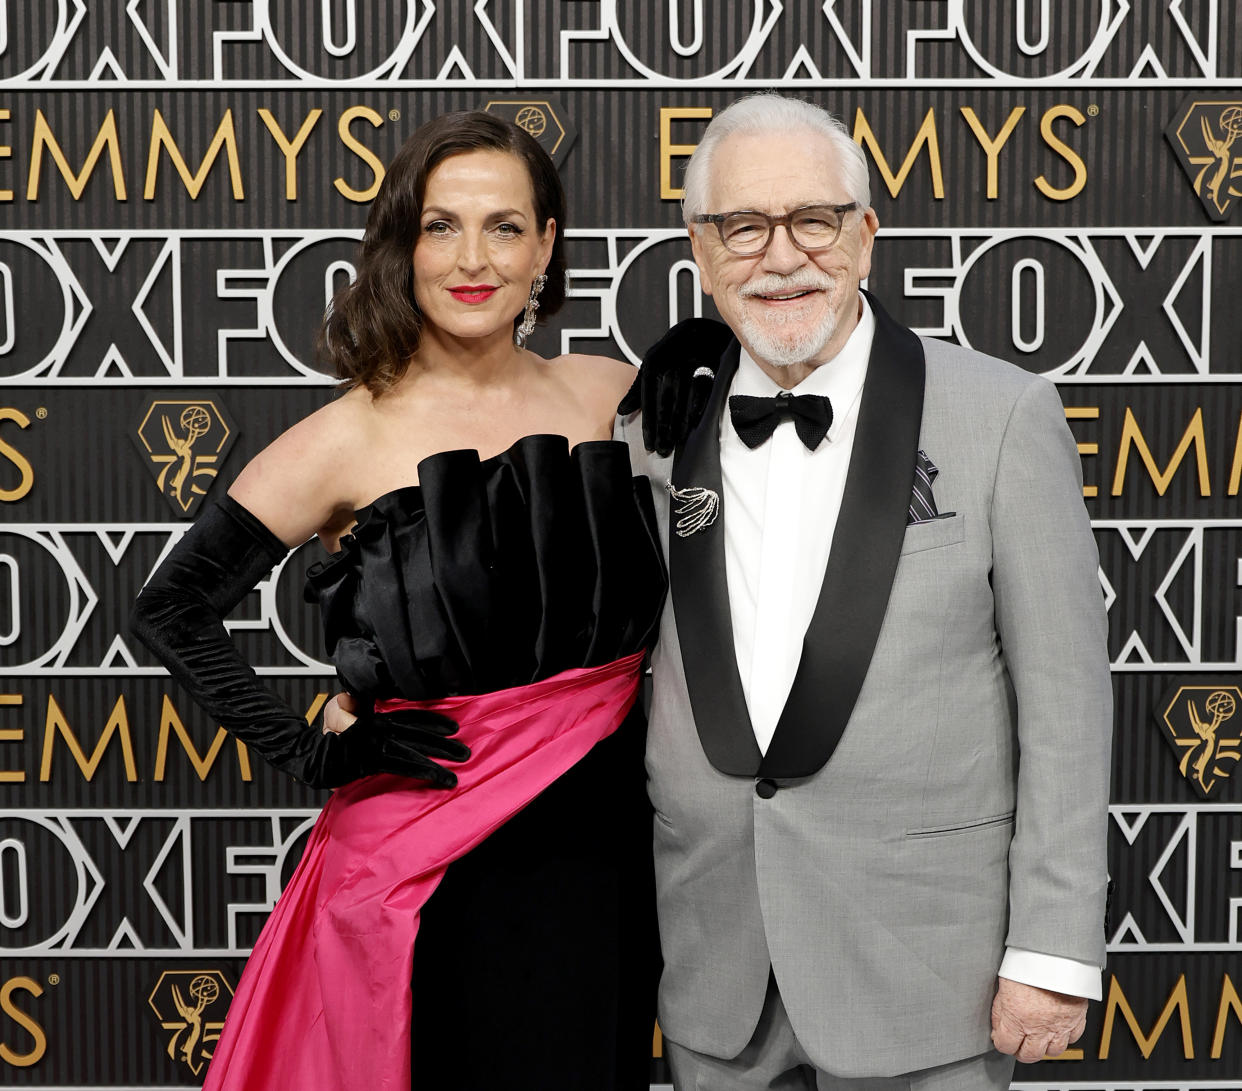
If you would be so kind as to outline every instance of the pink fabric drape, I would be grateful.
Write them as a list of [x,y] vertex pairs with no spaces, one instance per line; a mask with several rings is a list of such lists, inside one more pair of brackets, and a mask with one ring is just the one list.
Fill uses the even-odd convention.
[[636,699],[642,658],[642,652],[597,668],[573,669],[520,688],[430,702],[387,702],[381,708],[431,707],[454,718],[473,756],[457,770],[458,786],[450,792],[426,788],[404,778],[378,774],[335,790],[316,823],[303,858],[264,927],[240,981],[204,1084],[207,1091],[403,1091],[410,1086],[410,977],[420,909],[435,890],[448,864],[484,839],[618,727]]

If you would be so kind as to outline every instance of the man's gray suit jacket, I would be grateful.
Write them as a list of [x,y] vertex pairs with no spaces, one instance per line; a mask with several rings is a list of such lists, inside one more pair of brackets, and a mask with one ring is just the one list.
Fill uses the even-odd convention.
[[[955,1061],[990,1049],[990,1006],[1005,945],[1103,965],[1111,690],[1098,557],[1082,498],[1079,459],[1054,385],[1012,365],[907,331],[872,300],[877,322],[845,493],[825,577],[791,693],[766,756],[754,741],[735,660],[724,565],[724,503],[714,524],[684,537],[669,533],[669,484],[720,491],[719,429],[739,350],[725,352],[704,418],[671,460],[644,451],[637,414],[618,422],[636,472],[649,474],[668,554],[671,590],[654,656],[648,754],[664,969],[658,1010],[665,1035],[691,1049],[723,1058],[738,1055],[755,1030],[771,968],[799,1040],[817,1066],[842,1077],[886,1076]],[[921,449],[939,469],[933,488],[941,518],[907,526],[916,455]]]

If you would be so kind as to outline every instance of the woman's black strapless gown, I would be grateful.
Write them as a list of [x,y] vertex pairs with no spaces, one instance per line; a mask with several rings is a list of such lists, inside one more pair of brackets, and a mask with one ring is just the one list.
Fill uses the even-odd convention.
[[389,775],[365,778],[334,792],[243,976],[206,1087],[388,1088],[569,1091],[644,1091],[648,1085],[658,959],[651,857],[651,814],[645,791],[643,718],[633,710],[643,650],[653,637],[667,582],[646,480],[632,478],[626,446],[610,441],[582,443],[569,452],[563,437],[530,435],[494,459],[459,450],[433,456],[419,465],[419,485],[388,493],[363,510],[340,552],[308,574],[307,595],[321,605],[330,655],[349,691],[389,708],[413,701],[452,715],[472,753],[454,790],[440,791]]

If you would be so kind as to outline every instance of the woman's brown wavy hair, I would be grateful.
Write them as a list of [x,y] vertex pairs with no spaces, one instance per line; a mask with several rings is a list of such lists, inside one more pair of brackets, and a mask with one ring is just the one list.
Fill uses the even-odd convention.
[[564,250],[565,196],[554,164],[534,138],[515,125],[487,113],[476,111],[447,114],[424,124],[410,136],[390,164],[369,213],[358,256],[356,280],[335,295],[317,338],[317,352],[351,388],[363,384],[375,395],[382,394],[401,378],[419,344],[424,319],[414,298],[412,254],[418,237],[427,180],[433,169],[450,156],[478,150],[494,150],[516,155],[525,165],[532,184],[535,216],[541,228],[549,218],[556,220],[556,235],[546,274],[548,280],[539,298],[539,318],[553,314],[562,306],[567,288]]

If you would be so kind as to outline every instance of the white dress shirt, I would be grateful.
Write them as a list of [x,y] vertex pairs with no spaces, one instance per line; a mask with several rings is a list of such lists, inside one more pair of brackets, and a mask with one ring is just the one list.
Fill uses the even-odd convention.
[[[875,327],[872,309],[862,299],[861,318],[837,357],[818,367],[793,389],[795,393],[828,395],[834,419],[826,437],[814,451],[807,450],[790,422],[782,422],[767,441],[752,450],[743,443],[725,413],[720,427],[726,569],[735,653],[743,690],[759,750],[766,753],[790,692],[825,572],[845,486]],[[1050,990],[1097,999],[1101,997],[1101,968],[1075,960],[1007,947],[999,976]],[[782,390],[743,349],[729,393],[773,397]]]
[[[790,690],[823,578],[845,485],[874,328],[872,312],[864,306],[862,319],[836,358],[813,371],[794,391],[798,394],[828,395],[834,413],[828,435],[814,452],[807,449],[791,424],[782,423],[767,441],[752,450],[745,445],[726,416],[722,426],[721,447],[726,570],[736,658],[759,750],[766,752]],[[775,396],[782,390],[743,349],[729,395]]]

